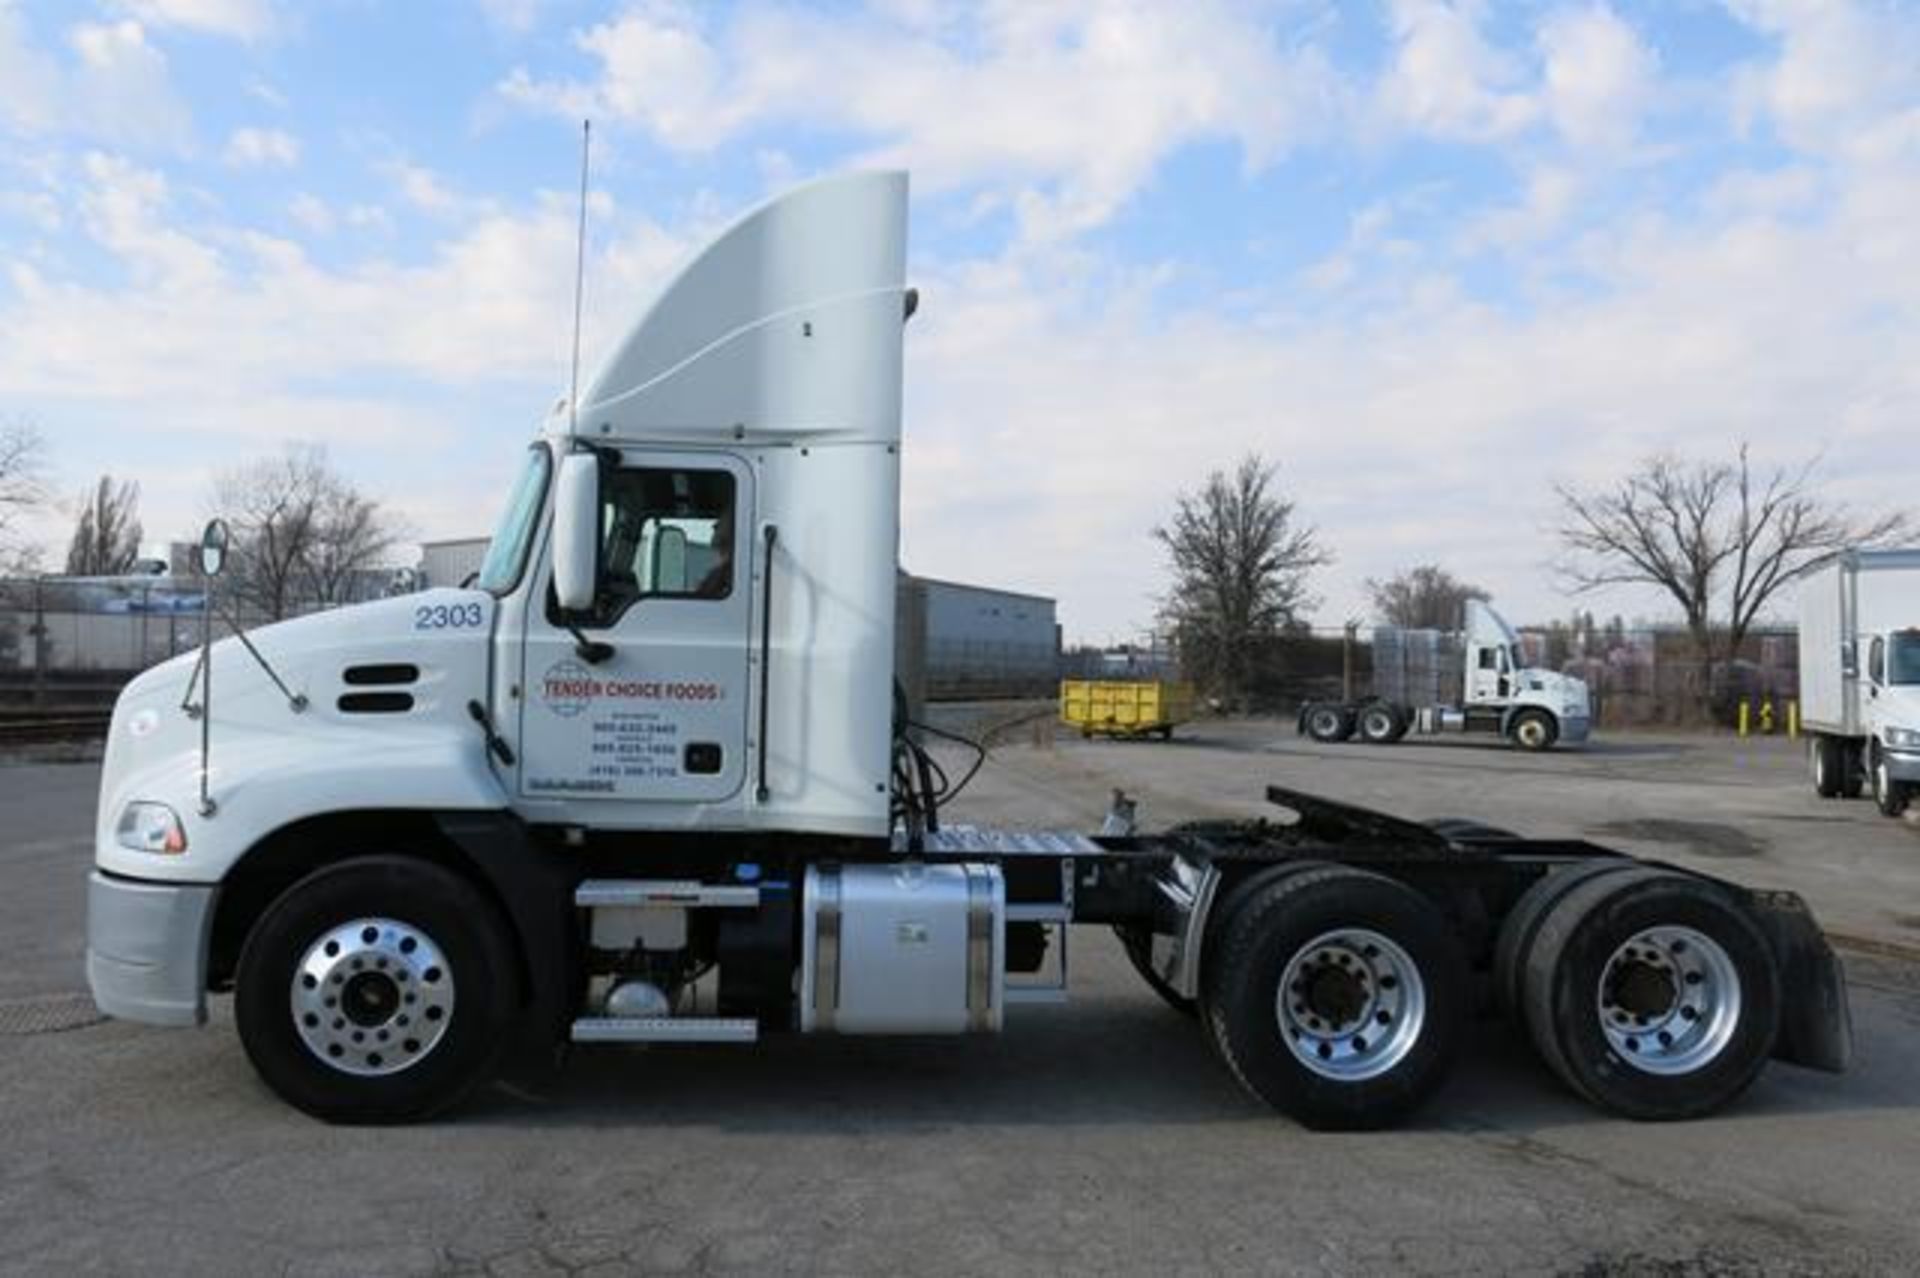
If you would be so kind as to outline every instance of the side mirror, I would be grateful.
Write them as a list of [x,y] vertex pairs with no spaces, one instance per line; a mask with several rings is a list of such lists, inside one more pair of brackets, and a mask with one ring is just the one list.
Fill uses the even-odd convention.
[[230,531],[225,521],[217,518],[207,522],[198,547],[198,566],[202,575],[210,579],[219,576],[225,567],[230,547]]
[[590,609],[594,601],[598,571],[599,525],[599,463],[596,454],[570,453],[561,460],[557,480],[551,550],[554,590],[559,607],[565,612],[578,613]]

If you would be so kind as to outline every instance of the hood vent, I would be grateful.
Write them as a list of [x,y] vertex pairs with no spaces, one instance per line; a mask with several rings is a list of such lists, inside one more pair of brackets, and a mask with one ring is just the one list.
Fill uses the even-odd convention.
[[359,686],[387,686],[412,684],[418,680],[420,672],[416,665],[403,663],[355,665],[345,668],[343,675],[344,684]]
[[393,691],[347,693],[338,697],[337,706],[342,713],[359,714],[380,714],[403,713],[410,711],[414,705],[414,699],[410,693]]

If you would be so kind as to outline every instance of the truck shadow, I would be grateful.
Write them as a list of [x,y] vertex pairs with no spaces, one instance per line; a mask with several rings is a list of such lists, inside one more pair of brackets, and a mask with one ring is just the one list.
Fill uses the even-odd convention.
[[[492,1088],[463,1109],[458,1121],[517,1127],[707,1128],[765,1134],[929,1131],[1000,1126],[1269,1124],[1298,1133],[1301,1129],[1244,1094],[1209,1050],[1193,1022],[1147,998],[1106,997],[1063,1011],[1019,1014],[1003,1036],[930,1040],[778,1037],[753,1048],[605,1048],[576,1052],[564,1069],[529,1089]],[[1403,1131],[1526,1133],[1586,1124],[1621,1122],[1569,1094],[1509,1026],[1495,1020],[1478,1020],[1452,1081]],[[1724,1115],[1906,1109],[1920,1104],[1920,1079],[1900,1064],[1914,1016],[1886,1018],[1876,1011],[1861,1066],[1839,1078],[1771,1063],[1753,1090]]]

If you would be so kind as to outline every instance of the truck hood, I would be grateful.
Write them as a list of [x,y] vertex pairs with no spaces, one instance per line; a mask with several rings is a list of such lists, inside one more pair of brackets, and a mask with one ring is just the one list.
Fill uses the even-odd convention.
[[[372,769],[382,756],[398,756],[455,738],[484,754],[482,735],[467,710],[469,701],[486,702],[494,599],[483,591],[444,589],[355,605],[245,631],[259,661],[238,638],[220,639],[211,648],[210,779],[216,802],[233,796],[295,749],[356,751]],[[115,704],[103,767],[97,832],[107,841],[126,801],[163,798],[178,809],[197,793],[205,684],[194,676],[201,655],[196,649],[156,666],[130,681]]]
[[1533,692],[1562,713],[1577,716],[1587,716],[1590,711],[1589,689],[1584,680],[1555,671],[1528,668],[1520,672],[1520,686]]

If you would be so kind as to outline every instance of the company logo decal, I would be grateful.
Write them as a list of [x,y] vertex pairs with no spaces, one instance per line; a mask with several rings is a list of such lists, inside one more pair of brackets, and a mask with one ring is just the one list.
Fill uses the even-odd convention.
[[603,678],[573,660],[562,660],[549,668],[541,680],[538,696],[556,716],[569,719],[579,716],[596,703],[664,702],[669,703],[713,703],[725,700],[725,690],[721,684],[710,681],[678,681],[620,678]]

